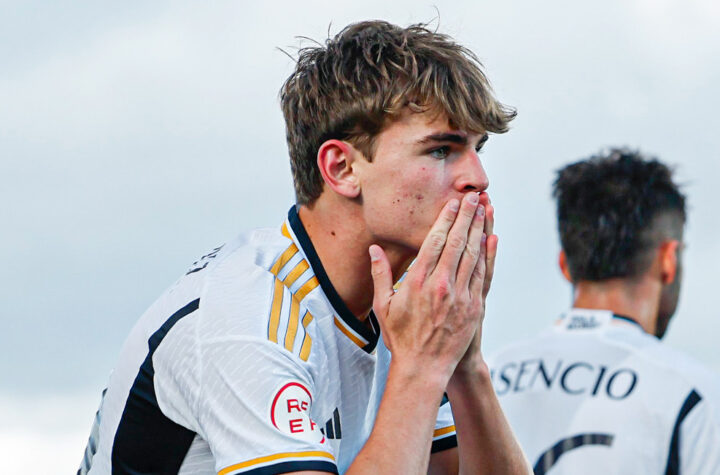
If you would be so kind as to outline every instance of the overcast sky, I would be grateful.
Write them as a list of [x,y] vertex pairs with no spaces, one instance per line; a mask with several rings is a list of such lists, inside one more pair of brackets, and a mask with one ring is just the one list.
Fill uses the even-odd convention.
[[279,225],[294,200],[277,91],[294,64],[278,47],[292,54],[302,44],[297,34],[321,41],[350,22],[379,17],[402,25],[439,18],[432,23],[478,53],[501,101],[516,107],[519,114],[510,133],[490,138],[482,158],[491,180],[490,192],[496,209],[500,249],[484,334],[486,352],[550,324],[570,303],[570,291],[556,268],[558,245],[549,186],[558,167],[611,145],[638,147],[674,165],[690,204],[681,306],[665,340],[720,371],[720,314],[715,303],[720,262],[719,216],[720,152],[720,5],[716,1],[614,0],[600,2],[378,1],[352,2],[49,2],[0,0],[0,261],[0,321],[0,473],[19,471],[30,456],[47,460],[48,473],[73,471],[79,461],[99,397],[127,332],[145,308],[199,256],[247,228]]

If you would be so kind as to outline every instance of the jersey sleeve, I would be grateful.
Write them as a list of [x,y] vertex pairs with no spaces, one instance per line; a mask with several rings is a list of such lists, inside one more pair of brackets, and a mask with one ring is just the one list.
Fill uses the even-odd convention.
[[[295,357],[276,344],[250,337],[228,336],[214,338],[203,343],[197,364],[198,393],[187,409],[194,416],[187,422],[209,445],[215,460],[215,468],[219,475],[252,474],[272,474],[306,470],[315,470],[336,473],[335,453],[312,417],[315,391],[312,379]],[[171,388],[174,382],[166,381]]]
[[[713,407],[710,401],[703,399],[698,402],[686,416],[679,427],[678,441],[679,445],[678,453],[674,455],[672,445],[669,456],[669,471],[673,465],[680,468],[679,473],[684,474],[705,473],[710,474],[720,473],[720,416],[717,412],[717,406]],[[677,455],[679,460],[673,459]],[[667,473],[678,473],[670,471]]]
[[434,431],[431,452],[434,453],[452,448],[457,446],[457,440],[455,426],[450,403],[446,395],[444,395],[439,409]]

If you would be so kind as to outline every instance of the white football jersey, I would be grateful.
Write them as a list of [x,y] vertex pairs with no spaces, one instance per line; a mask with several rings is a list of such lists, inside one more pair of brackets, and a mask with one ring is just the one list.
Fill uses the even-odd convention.
[[502,407],[536,474],[704,474],[720,474],[720,384],[717,376],[702,368],[700,364],[660,343],[659,339],[646,333],[631,319],[602,310],[572,309],[561,318],[553,328],[530,340],[507,347],[489,359],[494,386]]
[[[333,288],[293,206],[282,228],[254,230],[204,256],[143,314],[126,341],[103,398],[80,470],[82,474],[134,473],[229,474],[271,474],[303,470],[315,470],[344,473],[363,446],[372,429],[384,388],[390,359],[373,315],[369,318],[371,329],[352,315]],[[439,410],[433,438],[433,452],[457,446],[450,405],[445,399]]]

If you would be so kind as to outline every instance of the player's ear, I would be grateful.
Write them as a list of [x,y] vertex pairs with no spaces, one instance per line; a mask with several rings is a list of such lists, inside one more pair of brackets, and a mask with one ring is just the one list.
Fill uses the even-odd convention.
[[353,162],[356,150],[351,145],[346,142],[335,139],[325,141],[320,147],[317,156],[317,164],[325,182],[332,190],[341,195],[350,198],[354,198],[358,196],[360,192],[359,180],[353,169]]
[[659,248],[659,257],[662,283],[666,285],[673,283],[676,277],[678,264],[678,252],[680,244],[678,240],[670,240],[662,243]]
[[569,270],[569,267],[567,261],[567,257],[564,251],[561,248],[558,258],[558,263],[561,271],[563,275],[568,282],[573,283]]

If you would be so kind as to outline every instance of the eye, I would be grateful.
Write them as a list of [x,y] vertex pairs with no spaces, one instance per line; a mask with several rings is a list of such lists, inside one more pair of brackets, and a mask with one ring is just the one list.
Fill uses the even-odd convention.
[[488,139],[489,138],[487,134],[480,139],[475,148],[476,153],[478,154],[482,153],[483,149],[484,146]]
[[444,159],[448,157],[450,153],[450,147],[448,146],[441,146],[430,151],[430,155],[437,159]]

